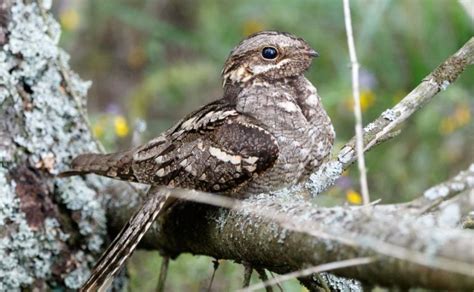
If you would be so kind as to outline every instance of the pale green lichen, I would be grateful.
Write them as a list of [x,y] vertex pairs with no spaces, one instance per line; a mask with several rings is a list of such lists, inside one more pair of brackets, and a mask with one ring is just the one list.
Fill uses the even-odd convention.
[[[88,273],[89,275],[89,270],[83,265],[70,272],[64,279],[65,285],[70,288],[75,289],[79,289],[82,284],[87,278]],[[78,261],[82,262],[86,262],[84,253],[80,251],[75,254],[75,257]]]
[[352,292],[357,292],[364,291],[364,290],[360,282],[356,280],[352,279],[342,278],[344,277],[338,277],[332,274],[328,273],[322,273],[318,275],[320,276],[320,277],[325,283],[331,291]]
[[[78,99],[83,103],[90,83],[82,80],[69,70],[67,63],[69,56],[57,46],[60,35],[60,25],[50,16],[43,17],[36,3],[25,4],[21,1],[14,1],[11,11],[11,17],[8,28],[8,42],[0,49],[0,122],[8,124],[7,129],[14,132],[10,149],[0,148],[0,227],[9,227],[0,229],[0,291],[14,291],[31,284],[36,279],[48,279],[57,253],[68,237],[55,218],[46,218],[40,228],[31,229],[19,207],[19,200],[15,195],[15,183],[7,179],[8,169],[24,164],[35,166],[45,158],[54,155],[55,162],[49,173],[55,174],[66,167],[72,156],[85,152],[95,151],[96,147],[78,108]],[[55,180],[57,198],[55,199],[71,211],[79,212],[80,216],[77,222],[89,252],[98,252],[101,248],[105,231],[105,212],[96,195],[96,188],[102,183],[96,179],[85,181],[81,179]],[[81,266],[65,277],[65,285],[70,288],[78,288],[88,272],[86,266],[87,261],[91,261],[92,257],[75,258]],[[63,74],[64,69],[68,75],[66,89]]]
[[57,255],[60,250],[60,243],[58,239],[65,241],[69,237],[61,231],[58,222],[53,218],[47,218],[44,223],[44,232],[38,233],[30,228],[23,213],[19,211],[19,200],[13,196],[14,192],[14,184],[9,183],[6,179],[6,169],[0,167],[0,214],[1,218],[0,223],[0,230],[2,230],[0,241],[0,284],[0,291],[18,291],[22,285],[28,284],[32,284],[35,278],[47,278],[51,272],[52,258]]
[[345,163],[345,159],[351,155],[342,155],[343,153],[341,150],[341,154],[338,156],[339,161],[332,161],[324,163],[319,169],[310,176],[305,186],[310,190],[311,196],[315,197],[317,195],[321,193],[327,189],[334,184],[337,179],[342,175],[343,169],[343,163]]

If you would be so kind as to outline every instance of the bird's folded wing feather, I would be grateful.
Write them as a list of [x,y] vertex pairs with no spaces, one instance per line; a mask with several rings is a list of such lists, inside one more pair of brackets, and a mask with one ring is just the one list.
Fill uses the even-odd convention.
[[278,156],[278,145],[275,138],[266,130],[257,124],[254,119],[240,114],[232,108],[214,103],[202,108],[184,119],[176,126],[137,150],[133,155],[133,172],[139,181],[151,184],[167,185],[213,192],[223,192],[233,189],[247,181],[255,175],[264,171],[273,165]]
[[123,152],[107,154],[81,154],[72,161],[72,169],[59,175],[66,176],[93,173],[117,179],[156,185],[166,185],[215,192],[224,192],[243,184],[255,175],[264,171],[273,165],[278,156],[278,145],[275,138],[252,118],[238,113],[233,106],[221,99],[211,103],[190,114],[166,132],[142,146]]

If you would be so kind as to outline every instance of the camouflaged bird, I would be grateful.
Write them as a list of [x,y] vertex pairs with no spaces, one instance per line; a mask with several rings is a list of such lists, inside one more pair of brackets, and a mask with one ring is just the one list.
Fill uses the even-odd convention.
[[302,74],[310,67],[313,57],[319,56],[304,40],[287,33],[265,31],[250,36],[235,47],[226,61],[222,72],[224,93],[222,98],[206,105],[184,118],[174,126],[146,144],[124,152],[109,154],[83,154],[72,161],[72,170],[63,174],[69,175],[93,173],[113,178],[152,185],[146,200],[101,257],[88,280],[82,287],[82,291],[94,291],[110,282],[158,215],[176,202],[176,199],[156,195],[159,186],[179,187],[243,198],[253,194],[272,191],[298,183],[318,168],[324,158],[330,153],[335,135],[330,119],[323,108],[315,87]]

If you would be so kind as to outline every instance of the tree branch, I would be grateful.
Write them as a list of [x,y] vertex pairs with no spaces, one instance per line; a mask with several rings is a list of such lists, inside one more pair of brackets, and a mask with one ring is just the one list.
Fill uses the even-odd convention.
[[[143,247],[165,250],[167,254],[178,255],[184,252],[188,252],[244,262],[280,273],[284,273],[329,262],[356,257],[377,257],[378,262],[351,269],[336,270],[337,275],[354,278],[370,283],[384,285],[400,285],[408,287],[415,287],[419,286],[436,289],[457,289],[474,287],[474,251],[470,247],[474,238],[473,232],[438,226],[438,220],[417,220],[418,216],[407,204],[393,205],[386,205],[358,208],[351,207],[316,208],[303,200],[290,199],[285,194],[273,197],[261,195],[241,202],[234,202],[234,211],[220,209],[194,203],[184,203],[170,211],[165,217],[160,219],[143,241]],[[125,205],[109,211],[116,217],[110,219],[111,228],[118,230],[133,210],[124,198],[117,198]],[[193,192],[170,190],[175,195],[182,197],[181,191],[186,195]],[[195,198],[202,199],[205,194],[196,194]],[[366,208],[370,208],[370,214],[366,213]],[[459,196],[468,196],[467,192]]]
[[[470,65],[474,64],[474,36],[465,45],[422,80],[422,82],[396,105],[392,108],[385,111],[375,120],[369,124],[364,129],[364,151],[367,151],[380,143],[392,138],[394,130],[413,114],[427,103],[439,92],[445,89],[458,78],[461,73]],[[337,155],[322,165],[320,169],[310,177],[306,186],[314,196],[322,192],[334,184],[337,178],[339,178],[344,170],[348,168],[357,158],[355,149],[356,139],[354,136],[349,142],[344,145]]]

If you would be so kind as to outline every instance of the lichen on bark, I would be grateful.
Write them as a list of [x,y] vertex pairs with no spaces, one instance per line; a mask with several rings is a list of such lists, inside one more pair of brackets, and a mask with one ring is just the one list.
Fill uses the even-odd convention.
[[[42,288],[56,286],[78,288],[88,272],[87,264],[91,262],[102,247],[105,230],[105,214],[96,190],[103,185],[101,180],[92,178],[85,180],[78,178],[60,180],[53,178],[75,154],[97,150],[92,136],[81,116],[81,106],[72,95],[83,101],[90,83],[82,80],[68,68],[68,56],[58,45],[60,34],[59,24],[49,15],[42,12],[36,2],[10,1],[1,4],[10,6],[3,7],[2,24],[3,37],[0,50],[0,156],[0,258],[0,290],[18,290],[22,287],[30,286]],[[68,81],[64,77],[64,73],[68,74]]]

